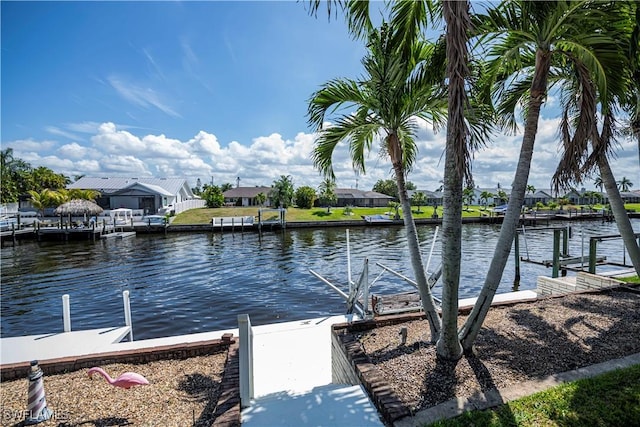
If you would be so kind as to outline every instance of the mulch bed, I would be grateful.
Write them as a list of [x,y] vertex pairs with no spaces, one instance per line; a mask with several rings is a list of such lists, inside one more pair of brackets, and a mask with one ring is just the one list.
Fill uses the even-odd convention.
[[[468,397],[481,392],[508,387],[527,380],[532,380],[633,354],[640,352],[640,293],[637,288],[619,288],[612,290],[574,294],[491,308],[475,344],[475,355],[467,355],[457,362],[444,362],[437,359],[434,345],[430,343],[429,326],[423,318],[408,320],[397,319],[392,323],[362,331],[355,327],[337,330],[338,335],[364,379],[365,386],[369,383],[370,393],[388,422],[457,397]],[[401,345],[399,332],[402,327],[407,327],[407,344]],[[376,396],[373,388],[384,390],[386,396]],[[459,325],[463,325],[466,315],[460,315]],[[389,323],[381,319],[380,324]]]
[[[237,361],[237,345],[233,345],[228,349],[211,354],[180,359],[159,360],[143,363],[112,363],[100,366],[114,378],[123,373],[129,371],[141,374],[149,381],[149,385],[124,389],[112,386],[96,373],[92,379],[88,377],[86,368],[65,373],[44,375],[44,384],[47,406],[53,413],[53,418],[37,425],[42,426],[74,427],[79,426],[123,426],[127,425],[148,426],[237,426],[240,420],[239,407]],[[27,378],[1,382],[2,411],[1,426],[22,426],[25,416],[29,383]]]

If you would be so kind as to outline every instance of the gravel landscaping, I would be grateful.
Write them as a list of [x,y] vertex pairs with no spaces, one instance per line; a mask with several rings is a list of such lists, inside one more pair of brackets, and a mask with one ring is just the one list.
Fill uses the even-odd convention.
[[[463,357],[458,363],[437,361],[434,345],[430,344],[429,328],[425,320],[415,320],[353,333],[365,353],[376,368],[376,372],[410,413],[459,397],[471,396],[480,391],[511,386],[524,381],[540,378],[640,352],[640,292],[636,289],[576,294],[492,308],[489,313],[476,342],[476,355]],[[399,332],[402,327],[407,327],[407,343],[401,346]],[[466,317],[461,315],[459,321],[461,326]]]
[[[63,374],[45,375],[44,383],[47,405],[54,415],[52,419],[37,425],[66,427],[85,426],[99,427],[132,425],[139,426],[210,426],[219,397],[227,353],[222,352],[213,355],[192,357],[180,360],[163,360],[140,364],[111,364],[100,366],[114,378],[127,371],[135,372],[144,376],[151,383],[146,386],[137,386],[127,389],[111,386],[99,374],[89,378],[85,369]],[[2,426],[21,426],[26,408],[29,382],[27,378],[0,383],[0,393],[2,400]]]

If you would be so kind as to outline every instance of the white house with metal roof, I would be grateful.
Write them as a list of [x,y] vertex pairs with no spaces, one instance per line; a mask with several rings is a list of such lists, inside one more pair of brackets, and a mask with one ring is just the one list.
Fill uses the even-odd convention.
[[137,210],[141,210],[146,214],[153,214],[166,211],[173,211],[177,213],[191,208],[204,207],[206,202],[194,195],[185,178],[138,178],[104,177],[99,178],[89,177],[83,177],[66,187],[70,189],[86,189],[95,190],[101,193],[101,197],[97,198],[97,203],[104,209],[127,208]]

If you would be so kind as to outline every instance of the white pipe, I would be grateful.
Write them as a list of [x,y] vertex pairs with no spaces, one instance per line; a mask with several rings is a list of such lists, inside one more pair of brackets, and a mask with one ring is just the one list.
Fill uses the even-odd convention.
[[522,231],[524,239],[525,249],[527,256],[527,260],[531,259],[530,258],[529,254],[527,241],[526,236],[525,226],[523,223],[522,227]]
[[582,225],[581,226],[581,267],[581,271],[584,271],[584,258],[585,260],[584,251],[584,229]]
[[64,294],[62,297],[63,309],[63,318],[64,332],[70,332],[71,330],[70,307],[70,298],[68,294]]
[[240,390],[240,406],[243,408],[250,406],[250,402],[254,395],[253,362],[253,333],[249,316],[248,314],[241,314],[237,317],[239,329],[239,339],[240,343],[239,354],[239,372],[240,376],[239,380]]
[[349,229],[346,229],[346,234],[347,256],[347,281],[350,292],[352,289],[352,282],[351,269],[350,248],[350,240]]
[[418,288],[418,287],[417,283],[413,280],[405,276],[400,273],[393,270],[391,268],[384,265],[379,262],[376,262],[377,265],[389,272],[404,280],[416,288]]
[[430,264],[431,262],[432,256],[436,241],[439,228],[440,227],[436,226],[434,233],[433,239],[429,255],[425,269],[425,271],[429,271]]
[[309,268],[309,272],[326,284],[335,290],[342,297],[346,300],[348,301],[349,297],[348,295],[331,283],[326,279],[314,271],[310,269]]
[[130,341],[133,341],[133,332],[131,315],[130,302],[129,292],[130,291],[126,290],[122,293],[123,297],[124,311],[125,320],[125,324],[129,327],[129,331]]

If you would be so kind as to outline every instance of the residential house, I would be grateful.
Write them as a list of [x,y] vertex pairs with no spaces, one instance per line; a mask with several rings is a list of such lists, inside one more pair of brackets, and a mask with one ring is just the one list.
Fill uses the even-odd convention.
[[433,191],[417,189],[418,190],[408,190],[407,193],[410,201],[416,193],[420,193],[424,194],[426,200],[425,201],[424,206],[441,206],[443,202],[443,195],[442,191]]
[[224,199],[224,204],[232,206],[241,206],[245,207],[250,206],[261,206],[257,199],[258,194],[262,193],[266,196],[266,200],[263,204],[263,206],[267,207],[272,205],[269,195],[272,187],[259,186],[254,187],[236,187],[228,190],[223,193]]
[[526,193],[524,200],[524,205],[530,207],[535,207],[539,203],[547,204],[554,199],[552,195],[551,189],[541,189],[536,191],[533,193]]
[[134,178],[112,177],[83,177],[66,187],[69,189],[86,189],[99,191],[101,195],[96,201],[104,210],[120,208],[127,208],[141,211],[145,214],[152,214],[169,211],[177,213],[190,208],[204,207],[204,201],[194,195],[186,179],[182,178]]
[[373,191],[366,191],[357,189],[345,188],[339,188],[334,191],[337,197],[336,207],[354,206],[363,207],[387,207],[389,202],[394,201],[393,197]]

